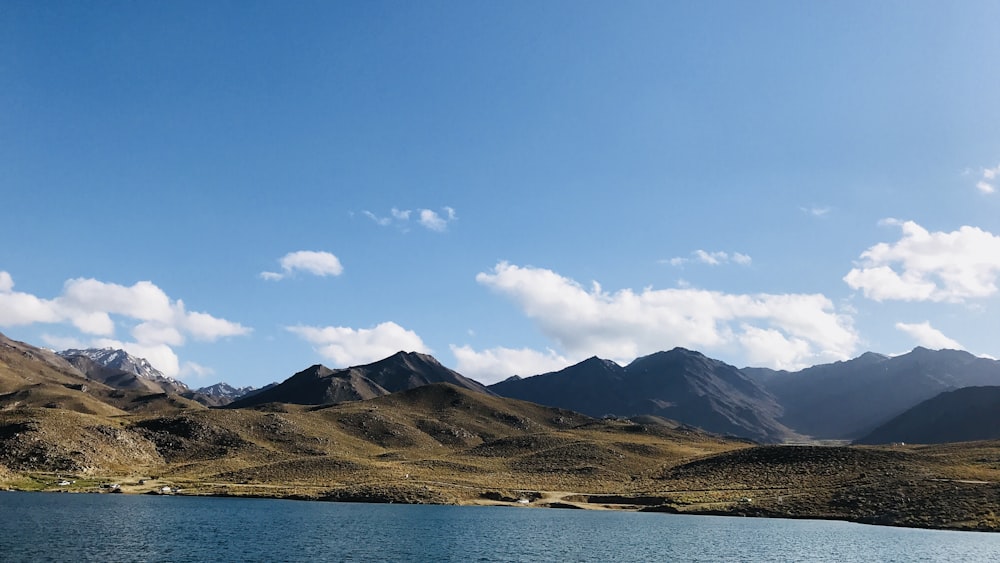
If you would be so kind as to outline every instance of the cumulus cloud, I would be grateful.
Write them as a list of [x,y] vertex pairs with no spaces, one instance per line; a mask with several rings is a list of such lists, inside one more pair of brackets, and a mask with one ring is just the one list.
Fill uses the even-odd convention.
[[478,274],[476,281],[512,299],[566,355],[573,357],[594,355],[626,363],[640,355],[679,346],[717,353],[741,353],[758,364],[783,369],[793,369],[817,363],[848,359],[854,352],[859,340],[851,318],[837,311],[831,301],[821,294],[730,294],[693,288],[624,290],[608,293],[595,282],[589,290],[577,282],[546,269],[522,267],[500,261],[491,272]]
[[449,224],[457,219],[456,211],[452,207],[444,206],[440,212],[429,209],[403,210],[396,208],[391,208],[389,216],[380,216],[368,210],[362,211],[364,215],[380,226],[389,226],[394,224],[405,231],[408,229],[411,216],[415,211],[417,224],[431,231],[440,232],[446,231]]
[[928,348],[935,349],[949,349],[964,350],[965,348],[961,344],[945,335],[940,331],[932,327],[929,321],[925,321],[921,323],[908,323],[898,322],[894,325],[896,329],[906,333],[914,339],[918,345]]
[[58,310],[55,303],[51,300],[42,299],[27,293],[13,291],[14,283],[11,275],[4,270],[0,275],[0,326],[14,326],[27,325],[39,322],[48,323],[54,323],[62,320],[62,316]]
[[259,274],[262,279],[273,281],[281,280],[292,275],[297,272],[303,272],[322,277],[340,275],[343,271],[342,265],[337,257],[329,252],[321,251],[298,251],[288,253],[279,260],[282,272],[272,272],[266,271]]
[[478,351],[467,345],[460,346],[450,345],[451,350],[457,361],[456,371],[487,385],[501,381],[513,375],[528,376],[560,370],[574,363],[570,360],[550,349],[543,352],[527,348],[516,349],[499,347]]
[[[238,323],[215,317],[207,313],[187,311],[182,300],[172,300],[165,292],[150,281],[141,281],[128,286],[86,278],[71,279],[65,282],[62,293],[55,298],[47,299],[26,293],[13,291],[13,279],[4,271],[0,277],[0,284],[7,289],[0,292],[0,326],[11,326],[37,324],[69,324],[91,340],[86,344],[82,338],[46,335],[45,339],[50,345],[71,342],[77,347],[116,347],[148,360],[167,376],[178,376],[180,366],[173,348],[184,344],[188,337],[209,342],[225,337],[247,335],[252,330]],[[133,341],[123,341],[114,338],[121,324],[128,325]]]
[[894,243],[878,243],[863,252],[857,265],[843,279],[851,288],[862,291],[866,297],[877,301],[892,300],[913,301],[958,302],[991,296],[997,292],[997,280],[1000,275],[1000,237],[976,227],[964,226],[952,232],[929,232],[913,221],[884,220],[884,224],[898,226],[902,232],[902,238]]
[[717,266],[732,263],[740,265],[747,266],[752,263],[752,258],[748,255],[737,252],[730,253],[722,251],[711,252],[699,249],[692,252],[693,258],[674,257],[660,262],[674,266],[681,266],[693,261],[712,266]]
[[301,325],[286,327],[288,331],[293,333],[310,343],[319,354],[334,363],[334,367],[346,367],[369,363],[382,359],[400,351],[430,353],[429,349],[415,332],[408,330],[393,322],[388,321],[369,329],[357,329],[346,327],[318,327]]
[[982,169],[982,174],[981,178],[976,185],[977,190],[984,194],[992,194],[996,192],[996,181],[1000,173],[1000,164],[996,168],[986,168]]

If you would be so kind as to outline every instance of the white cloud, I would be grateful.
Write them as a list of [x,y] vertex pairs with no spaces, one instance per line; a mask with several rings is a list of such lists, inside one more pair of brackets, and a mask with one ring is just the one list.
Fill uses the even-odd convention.
[[930,232],[912,221],[901,222],[889,219],[881,223],[901,227],[902,237],[897,243],[879,243],[862,252],[859,263],[843,279],[851,288],[862,290],[865,296],[876,301],[891,300],[949,302],[962,302],[968,299],[987,297],[997,292],[997,280],[1000,275],[1000,237],[976,227],[964,226],[953,232]]
[[430,353],[429,349],[415,332],[406,329],[391,321],[382,323],[370,329],[357,329],[346,327],[333,327],[291,326],[285,328],[310,343],[319,354],[333,362],[335,367],[345,367],[369,363],[382,359],[400,351]]
[[13,291],[14,283],[12,277],[8,272],[4,271],[0,271],[0,293],[9,293]]
[[457,219],[454,209],[450,207],[443,207],[444,217],[431,210],[427,209],[422,209],[418,210],[419,216],[419,223],[427,229],[439,232],[447,230],[448,224]]
[[996,168],[983,168],[981,179],[977,182],[976,187],[982,194],[991,194],[996,192],[996,181],[1000,173],[1000,164]]
[[917,343],[918,345],[933,349],[949,349],[964,350],[965,348],[961,344],[945,335],[940,331],[932,327],[929,321],[925,321],[921,323],[910,323],[896,322],[895,328],[910,335]]
[[718,265],[729,259],[727,253],[721,251],[717,252],[709,252],[699,249],[700,250],[695,250],[693,254],[698,261],[710,265]]
[[[438,232],[446,231],[449,224],[457,219],[457,214],[453,207],[444,206],[439,213],[430,209],[415,209],[417,223],[426,229]],[[408,225],[414,210],[391,208],[389,216],[380,216],[366,210],[361,212],[379,226],[387,226],[395,224],[404,231],[408,231]]]
[[[789,336],[776,329],[765,329],[743,324],[742,333],[737,336],[738,340],[746,352],[746,364],[753,366],[767,365],[780,366],[797,366],[799,359],[810,355],[810,343],[806,339]],[[779,369],[788,369],[784,367]]]
[[373,213],[367,210],[361,212],[367,217],[373,220],[377,224],[381,226],[389,226],[392,222],[392,217],[378,217]]
[[199,340],[212,342],[224,337],[238,336],[248,334],[250,330],[237,323],[214,317],[208,314],[199,312],[191,312],[182,317],[181,327],[195,338]]
[[[680,346],[711,352],[740,352],[764,365],[781,368],[795,368],[821,362],[848,359],[854,353],[858,340],[851,318],[836,311],[832,302],[822,294],[732,294],[689,288],[655,290],[648,287],[637,293],[628,288],[609,294],[595,284],[589,292],[577,282],[545,269],[517,266],[502,261],[489,273],[478,273],[476,281],[512,299],[564,353],[571,357],[598,356],[626,363],[640,355]],[[786,340],[780,350],[772,350],[769,345],[777,341],[775,332]]]
[[745,254],[739,253],[733,253],[731,258],[733,262],[742,265],[750,265],[752,261],[751,257]]
[[746,266],[751,264],[752,258],[748,255],[739,252],[729,253],[722,251],[717,251],[711,252],[699,249],[692,252],[693,258],[675,257],[665,260],[659,262],[666,263],[672,266],[681,266],[692,261],[696,261],[706,265],[715,266],[731,263]]
[[[85,336],[96,337],[88,341],[76,337],[47,335],[43,337],[50,345],[73,343],[68,347],[111,346],[124,349],[134,355],[148,359],[154,366],[168,376],[178,376],[179,362],[173,348],[184,344],[188,336],[201,340],[213,341],[223,337],[245,335],[252,331],[248,327],[201,312],[188,312],[182,300],[172,301],[166,293],[150,281],[141,281],[129,286],[82,278],[66,280],[62,294],[53,299],[45,299],[26,293],[12,291],[13,282],[9,275],[0,277],[0,281],[9,280],[6,291],[0,291],[0,326],[40,324],[70,324]],[[121,320],[132,325],[130,332],[134,341],[124,342],[115,338]]]
[[3,270],[0,274],[0,326],[11,326],[28,325],[39,322],[48,323],[59,322],[62,317],[53,301],[39,298],[31,294],[13,291],[14,283],[10,274]]
[[297,251],[288,253],[279,260],[283,272],[262,272],[258,275],[263,279],[271,281],[281,280],[300,271],[322,277],[331,276],[339,276],[343,271],[342,265],[337,257],[331,253],[323,251]]
[[501,381],[513,375],[530,376],[559,370],[575,363],[550,349],[544,352],[527,348],[515,349],[500,347],[478,351],[467,345],[461,346],[450,345],[451,350],[457,361],[456,371],[487,385]]

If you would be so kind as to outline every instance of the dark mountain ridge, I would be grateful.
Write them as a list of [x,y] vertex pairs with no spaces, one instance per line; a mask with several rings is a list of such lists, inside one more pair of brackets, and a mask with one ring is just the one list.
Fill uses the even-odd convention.
[[856,442],[862,444],[911,443],[928,444],[1000,439],[1000,386],[978,386],[962,388],[944,392],[909,409],[880,426]]
[[508,380],[493,385],[489,388],[500,395],[573,410],[593,416],[613,415],[625,417],[641,415],[661,416],[717,433],[742,436],[768,442],[796,438],[796,433],[775,420],[783,411],[775,398],[735,367],[683,348],[676,348],[667,352],[660,352],[636,359],[626,367],[594,357],[559,371],[516,380]]
[[797,372],[777,371],[760,368],[744,368],[744,372],[752,376],[775,396],[784,409],[780,422],[804,434],[819,438],[850,439],[866,435],[876,427],[915,405],[944,391],[971,386],[1000,385],[1000,362],[956,350],[932,351],[921,346],[906,354],[890,357],[869,352],[851,360],[815,366]]

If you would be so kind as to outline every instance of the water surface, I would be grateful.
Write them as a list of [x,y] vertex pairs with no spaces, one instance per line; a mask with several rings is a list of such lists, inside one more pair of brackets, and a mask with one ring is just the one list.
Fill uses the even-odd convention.
[[832,521],[761,519],[623,512],[517,508],[353,504],[251,499],[0,492],[0,561],[144,562],[179,561],[716,561],[1000,561],[1000,534],[891,528]]

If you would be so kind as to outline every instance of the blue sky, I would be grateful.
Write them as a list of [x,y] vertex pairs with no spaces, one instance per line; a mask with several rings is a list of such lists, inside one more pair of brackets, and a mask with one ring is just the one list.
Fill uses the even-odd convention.
[[119,345],[194,386],[220,381],[261,386],[318,362],[335,368],[374,361],[401,349],[430,352],[446,365],[485,382],[557,369],[595,354],[626,363],[636,356],[684,345],[733,364],[793,368],[854,357],[868,350],[898,354],[919,345],[1000,357],[1000,72],[1000,5],[994,2],[294,2],[4,3],[0,17],[0,332],[48,348]]

